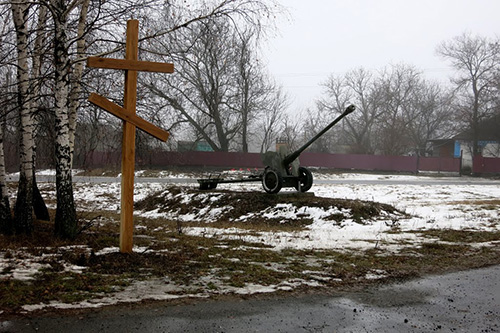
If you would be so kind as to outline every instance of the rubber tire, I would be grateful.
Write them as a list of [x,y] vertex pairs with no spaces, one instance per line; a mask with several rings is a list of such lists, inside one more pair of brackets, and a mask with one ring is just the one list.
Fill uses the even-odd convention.
[[211,190],[216,188],[218,184],[217,182],[201,182],[199,188],[201,190]]
[[278,193],[281,189],[283,185],[283,179],[280,173],[276,170],[272,168],[266,168],[263,175],[262,181],[262,185],[264,189],[267,193],[274,194]]
[[307,192],[312,186],[313,182],[313,177],[311,171],[304,167],[299,167],[298,171],[299,175],[298,179],[299,185],[296,186],[297,191],[303,192]]

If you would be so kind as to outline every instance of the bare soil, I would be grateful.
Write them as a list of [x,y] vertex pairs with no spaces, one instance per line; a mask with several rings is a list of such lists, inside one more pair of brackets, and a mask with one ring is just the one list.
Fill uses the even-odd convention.
[[[178,294],[201,294],[211,297],[220,297],[226,288],[241,288],[247,285],[277,286],[287,281],[306,281],[292,290],[303,292],[314,290],[335,290],[366,284],[386,282],[429,274],[500,264],[500,232],[488,232],[432,230],[420,234],[436,241],[416,246],[402,246],[398,253],[385,252],[375,248],[359,252],[340,251],[290,250],[276,251],[260,243],[251,243],[236,239],[184,235],[177,220],[137,218],[137,224],[142,227],[136,230],[134,244],[143,247],[148,251],[125,254],[115,252],[98,254],[103,248],[119,246],[119,217],[115,211],[79,212],[82,231],[75,240],[62,240],[54,237],[53,223],[37,220],[34,235],[0,235],[0,257],[6,263],[0,273],[0,316],[19,315],[24,305],[57,302],[75,303],[116,293],[137,281],[160,278],[179,287]],[[349,211],[353,219],[359,223],[381,216],[382,212],[405,216],[391,205],[366,201],[320,198],[307,194],[289,194],[271,195],[261,192],[214,191],[211,195],[191,188],[170,187],[136,203],[136,209],[145,211],[158,210],[162,212],[198,213],[209,205],[213,208],[232,207],[211,224],[216,227],[241,226],[237,221],[239,217],[264,210],[280,203],[292,204],[297,210],[297,220],[285,221],[257,216],[246,221],[245,227],[256,231],[283,230],[284,225],[293,230],[301,230],[313,221],[300,215],[300,207],[336,208],[340,211]],[[28,259],[45,265],[31,280],[21,281],[6,277],[16,264]],[[328,219],[334,223],[340,223],[345,216],[334,212]],[[190,202],[184,202],[178,194],[184,191],[191,195]],[[83,268],[82,272],[67,271],[72,264]],[[367,279],[372,274],[381,274],[378,279]],[[483,242],[488,242],[487,246],[477,246]]]

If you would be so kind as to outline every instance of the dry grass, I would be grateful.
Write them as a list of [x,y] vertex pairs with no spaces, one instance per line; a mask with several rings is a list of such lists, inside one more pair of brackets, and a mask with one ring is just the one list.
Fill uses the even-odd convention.
[[[77,302],[117,292],[135,281],[160,278],[180,286],[178,293],[197,292],[212,296],[228,287],[243,287],[249,284],[275,286],[287,281],[304,281],[318,288],[333,289],[348,288],[362,284],[377,283],[428,274],[500,264],[500,232],[441,230],[418,231],[429,240],[418,246],[402,244],[398,253],[382,251],[375,244],[372,250],[361,252],[340,251],[290,250],[276,251],[262,244],[246,242],[240,239],[226,239],[215,237],[192,236],[181,233],[178,221],[137,217],[134,244],[147,250],[131,254],[109,253],[96,255],[101,249],[119,246],[119,217],[116,212],[104,211],[79,212],[82,233],[73,241],[64,241],[53,237],[53,223],[37,221],[33,236],[0,236],[0,255],[9,262],[0,273],[0,310],[6,315],[18,313],[23,305],[54,301],[65,302]],[[232,204],[236,208],[209,227],[225,229],[235,226],[234,218],[252,211],[275,205],[282,199],[297,206],[339,207],[351,210],[359,220],[376,216],[382,211],[397,212],[392,206],[369,202],[318,198],[310,196],[270,196],[264,193],[239,193],[217,191],[221,196],[217,205]],[[136,204],[139,209],[147,209],[166,206],[188,212],[203,207],[203,201],[195,198],[197,192],[193,190],[194,199],[187,205],[174,197],[179,188],[172,188],[169,193],[159,193]],[[288,224],[261,218],[236,225],[252,233],[301,230],[312,221],[306,218]],[[45,266],[31,280],[22,281],[1,277],[13,270],[13,262],[32,258]],[[66,269],[71,264],[84,268],[80,274]],[[187,223],[182,226],[203,226],[203,223]],[[366,278],[371,274],[380,275],[378,279]],[[297,288],[311,288],[303,284]]]
[[[177,187],[169,187],[168,189],[151,194],[134,205],[136,209],[144,211],[158,210],[160,212],[174,211],[178,214],[196,213],[206,209],[208,205],[213,209],[232,207],[218,218],[218,222],[225,222],[234,221],[241,217],[253,213],[262,211],[280,204],[293,205],[297,217],[301,216],[301,207],[315,207],[327,210],[334,207],[341,211],[349,211],[355,221],[362,224],[364,220],[378,217],[382,212],[404,214],[391,205],[368,201],[316,197],[312,195],[293,192],[276,195],[252,191],[246,191],[236,192],[224,190],[212,191],[211,196],[217,200],[207,200],[207,192]],[[270,218],[263,218],[259,215],[247,218],[244,222],[258,226],[285,224],[296,225],[300,228],[313,222],[306,219],[282,220],[274,221]],[[328,218],[329,220],[339,222],[346,218],[342,213],[333,213]],[[190,195],[189,202],[184,201],[185,195]]]
[[485,199],[481,200],[475,200],[455,201],[450,203],[450,205],[469,205],[478,206],[482,209],[487,210],[499,210],[500,212],[500,199]]

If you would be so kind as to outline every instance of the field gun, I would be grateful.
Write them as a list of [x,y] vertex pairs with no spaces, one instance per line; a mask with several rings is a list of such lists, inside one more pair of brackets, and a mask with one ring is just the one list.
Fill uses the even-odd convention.
[[276,152],[266,152],[263,157],[263,161],[266,166],[262,178],[262,184],[265,191],[269,193],[278,193],[282,187],[293,187],[301,192],[305,192],[309,190],[313,183],[313,178],[312,174],[307,168],[299,166],[298,158],[300,154],[341,120],[346,116],[355,110],[355,105],[349,105],[346,110],[321,131],[302,146],[296,150],[288,154],[283,149]]
[[351,105],[346,108],[344,112],[335,119],[306,143],[295,151],[288,153],[286,147],[280,147],[277,152],[267,152],[262,156],[263,164],[266,166],[263,172],[258,175],[254,175],[241,179],[224,179],[219,176],[206,179],[199,179],[197,180],[200,185],[200,189],[206,190],[211,189],[215,189],[219,183],[227,183],[250,182],[261,181],[264,189],[267,193],[277,193],[284,187],[294,187],[300,192],[306,192],[312,187],[313,181],[312,173],[306,168],[299,165],[298,158],[300,154],[341,120],[346,116],[355,110],[355,106]]

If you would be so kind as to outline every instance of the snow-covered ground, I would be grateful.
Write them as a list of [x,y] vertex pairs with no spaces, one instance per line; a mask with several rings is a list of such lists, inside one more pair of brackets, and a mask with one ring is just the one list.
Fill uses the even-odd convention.
[[[306,231],[288,232],[261,232],[257,235],[241,229],[235,228],[221,230],[210,228],[210,222],[198,227],[185,228],[183,232],[194,235],[213,235],[243,238],[247,241],[262,242],[279,250],[284,248],[305,249],[365,249],[372,246],[376,242],[378,246],[392,247],[395,251],[401,242],[420,242],[418,235],[408,231],[436,229],[500,230],[500,180],[462,177],[445,178],[405,175],[386,175],[350,173],[326,174],[314,174],[315,180],[320,180],[309,190],[319,197],[366,200],[389,204],[408,214],[405,218],[399,216],[376,220],[361,224],[348,219],[339,225],[325,222],[321,217],[326,212],[306,207],[301,213],[308,213],[313,222]],[[75,184],[75,198],[78,208],[82,210],[109,210],[116,211],[120,209],[120,183],[81,183]],[[154,183],[136,183],[134,197],[137,202],[150,194],[167,188],[170,184]],[[168,218],[194,222],[209,222],[215,219],[223,208],[196,215],[169,214]],[[217,189],[228,189],[236,191],[264,191],[259,183],[245,183],[243,184],[220,184]],[[293,218],[295,211],[283,207],[269,207],[269,214],[286,219]],[[192,175],[163,172],[157,178],[197,178]],[[154,211],[145,212],[136,211],[135,216],[153,217],[162,216]],[[381,183],[363,184],[349,181],[354,180],[381,181]],[[346,180],[341,184],[324,184],[324,180]],[[42,192],[48,197],[54,197],[53,188]],[[184,194],[183,202],[189,202],[191,194]],[[396,225],[399,229],[398,233],[386,233],[393,230]],[[136,176],[140,177],[146,172],[137,170]],[[212,200],[216,200],[217,196],[207,191],[207,196],[213,196]],[[42,171],[41,174],[50,175],[52,171]],[[197,187],[197,184],[186,184],[182,186]],[[240,171],[228,172],[237,176]],[[284,188],[281,193],[294,190]],[[452,184],[446,184],[450,179],[454,180]],[[438,185],[432,183],[441,181]],[[43,182],[39,187],[44,188]]]
[[[389,204],[406,213],[408,216],[389,214],[384,218],[365,221],[361,224],[348,217],[341,223],[333,223],[322,219],[323,211],[310,207],[304,207],[300,214],[307,214],[313,221],[304,231],[251,231],[241,228],[213,228],[206,216],[217,216],[215,211],[189,218],[174,215],[168,217],[203,222],[200,226],[182,228],[183,232],[192,235],[199,235],[226,238],[237,238],[245,241],[263,243],[277,250],[288,248],[297,249],[328,249],[356,251],[376,247],[396,253],[400,247],[412,245],[416,246],[433,240],[421,236],[413,231],[433,229],[452,229],[494,231],[500,230],[500,181],[476,179],[454,178],[454,183],[449,185],[428,184],[430,178],[421,176],[351,174],[315,174],[315,179],[326,180],[345,180],[344,184],[325,184],[321,182],[315,183],[310,191],[319,197],[366,200]],[[119,210],[120,184],[115,182],[102,184],[90,183],[75,183],[75,198],[78,208],[84,210]],[[125,300],[138,300],[146,298],[166,299],[173,296],[165,288],[173,288],[172,285],[156,281],[147,281],[132,285],[125,292],[108,301],[98,304],[111,304]],[[10,265],[10,278],[29,279],[32,274],[40,269],[40,265],[35,262],[25,261],[16,269],[0,251],[0,268]],[[140,200],[152,193],[163,190],[170,185],[162,183],[136,183],[135,188],[135,201]],[[236,191],[264,191],[259,183],[248,183],[244,184],[221,184],[217,189],[228,189]],[[279,218],[290,219],[296,212],[285,205],[270,207],[267,213]],[[238,293],[262,292],[262,288],[283,291],[289,281],[279,286],[247,286],[231,292]],[[40,187],[45,197],[54,197],[53,185],[40,183]],[[388,184],[379,183],[369,184],[350,183],[349,180],[391,180]],[[151,217],[162,213],[135,211],[136,216]],[[94,302],[74,306],[95,306]],[[186,194],[183,200],[189,202],[190,196]],[[185,184],[188,186],[196,188],[197,184]],[[41,308],[36,305],[25,309]],[[178,178],[190,177],[189,173]],[[115,248],[106,251],[119,251]],[[137,224],[136,228],[145,227]],[[432,177],[433,182],[439,178]],[[68,268],[78,270],[78,267]],[[166,178],[172,177],[169,173]],[[208,197],[213,195],[207,192]]]
[[[462,177],[463,185],[441,185],[425,184],[430,180],[436,182],[437,178],[393,175],[335,174],[326,176],[316,177],[322,179],[345,179],[347,184],[314,184],[310,191],[319,197],[366,200],[389,204],[408,214],[406,218],[395,216],[360,224],[348,219],[339,225],[324,222],[320,216],[322,212],[311,216],[314,220],[307,230],[294,232],[263,232],[258,235],[247,235],[244,239],[248,241],[263,242],[277,249],[289,248],[300,249],[365,249],[376,245],[395,252],[404,240],[406,247],[408,242],[418,244],[425,240],[412,231],[436,229],[500,230],[500,180],[496,185],[470,184],[468,179]],[[401,184],[349,184],[349,179],[358,180],[398,180]],[[202,234],[222,233],[206,228],[190,228],[187,232],[194,234]],[[249,184],[239,185],[232,184],[218,187],[236,190],[249,190]],[[260,184],[255,184],[250,187],[256,191],[262,191]],[[238,230],[231,230],[226,233],[234,235]],[[400,232],[394,233],[394,227],[398,227]],[[420,180],[424,185],[413,185]],[[406,181],[411,181],[412,185],[405,184]],[[240,230],[240,233],[244,235],[246,231]]]

